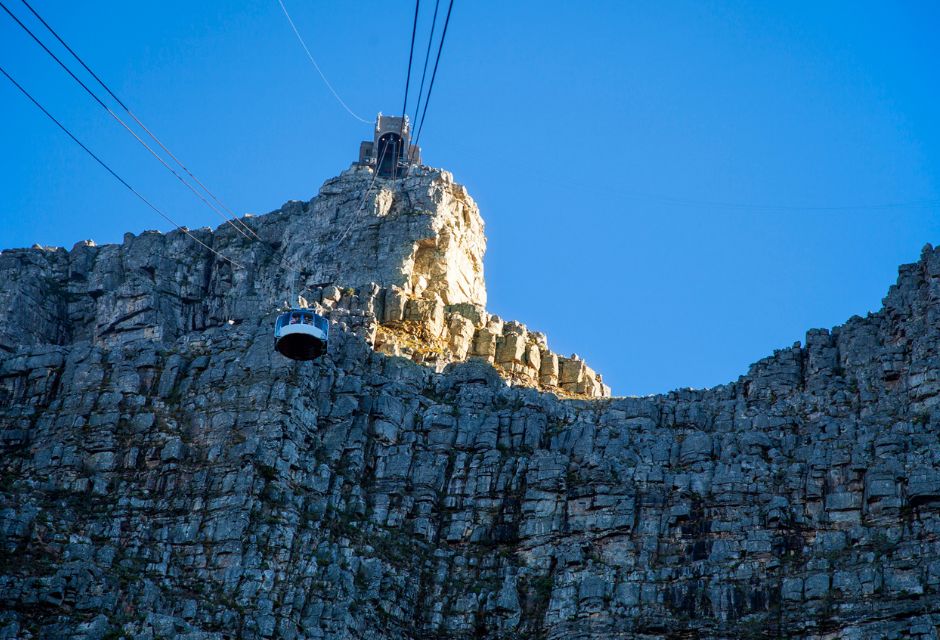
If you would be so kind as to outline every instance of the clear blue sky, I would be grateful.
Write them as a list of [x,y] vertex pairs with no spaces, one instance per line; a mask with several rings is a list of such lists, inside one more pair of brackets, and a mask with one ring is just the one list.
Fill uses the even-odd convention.
[[[802,339],[807,328],[828,327],[878,309],[900,263],[915,261],[924,243],[940,241],[940,6],[936,3],[741,3],[513,2],[457,0],[422,143],[427,163],[451,170],[479,202],[490,241],[486,264],[491,311],[546,332],[555,351],[580,353],[622,395],[719,384],[735,379],[751,362]],[[250,2],[74,2],[35,0],[34,6],[204,181],[238,212],[264,213],[291,199],[309,199],[324,181],[348,166],[371,129],[345,114],[310,67],[275,0]],[[100,243],[120,241],[123,232],[168,227],[117,184],[0,78],[0,246],[64,245],[89,237]],[[348,103],[364,117],[400,112],[413,6],[410,2],[319,2],[284,0],[325,72]],[[150,158],[34,46],[4,14],[0,14],[0,62],[109,163],[185,225],[217,225],[219,220]],[[4,0],[22,16],[27,13],[18,0]]]

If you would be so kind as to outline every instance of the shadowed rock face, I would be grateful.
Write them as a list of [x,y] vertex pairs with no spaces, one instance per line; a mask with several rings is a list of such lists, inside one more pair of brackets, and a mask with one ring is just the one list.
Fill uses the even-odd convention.
[[[179,233],[145,233],[116,246],[20,250],[0,253],[0,577],[0,637],[370,638],[936,638],[940,615],[940,252],[927,247],[918,263],[904,266],[881,311],[828,331],[810,330],[805,345],[777,351],[732,384],[642,398],[571,400],[506,381],[507,371],[531,376],[532,362],[520,326],[482,315],[482,226],[469,198],[437,171],[404,188],[381,182],[356,212],[372,174],[348,173],[326,184],[320,197],[249,221],[273,249],[246,241],[229,228],[195,233],[249,269],[222,264]],[[333,322],[329,356],[314,363],[289,362],[272,351],[271,321],[289,279],[280,266],[297,263],[307,295]],[[407,325],[410,303],[414,322],[444,327],[470,321],[472,342],[426,365],[375,350],[378,335]],[[341,255],[329,254],[330,211],[353,222]],[[468,358],[483,330],[493,328],[493,357]],[[406,200],[425,193],[443,207],[423,214]],[[443,320],[421,311],[431,302],[443,304]],[[440,261],[465,260],[455,271]],[[419,344],[408,355],[425,362]],[[452,341],[443,327],[435,340]]]

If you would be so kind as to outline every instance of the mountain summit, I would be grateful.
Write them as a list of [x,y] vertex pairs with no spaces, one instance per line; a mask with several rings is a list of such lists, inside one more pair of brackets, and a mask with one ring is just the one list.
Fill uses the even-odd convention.
[[[483,263],[486,239],[477,205],[447,171],[415,166],[405,177],[383,177],[359,163],[324,184],[316,198],[242,220],[258,238],[230,226],[191,231],[211,252],[181,232],[128,234],[120,245],[17,249],[0,252],[0,639],[27,638],[492,638],[936,638],[940,617],[940,407],[940,252],[928,246],[916,264],[903,266],[880,311],[831,330],[809,330],[805,342],[776,352],[727,385],[640,398],[616,398],[582,359],[553,354],[544,335],[487,313]],[[331,322],[329,351],[313,362],[295,363],[273,351],[272,322],[284,302],[298,297]]]

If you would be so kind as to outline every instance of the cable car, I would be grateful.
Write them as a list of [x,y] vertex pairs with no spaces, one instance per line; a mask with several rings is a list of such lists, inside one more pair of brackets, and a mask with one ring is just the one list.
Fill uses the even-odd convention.
[[274,327],[275,345],[275,350],[290,359],[304,361],[316,359],[326,351],[328,343],[329,321],[325,318],[307,309],[295,308],[278,316]]

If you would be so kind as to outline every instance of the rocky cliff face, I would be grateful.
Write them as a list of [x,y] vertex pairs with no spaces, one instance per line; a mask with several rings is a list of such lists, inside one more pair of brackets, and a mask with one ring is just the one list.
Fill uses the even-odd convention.
[[[712,389],[614,400],[582,360],[551,354],[544,336],[487,314],[481,263],[485,242],[477,207],[446,172],[423,170],[404,182],[372,181],[368,170],[352,170],[326,183],[319,197],[247,221],[266,242],[250,242],[228,227],[194,233],[245,268],[219,261],[179,233],[130,235],[122,245],[5,251],[0,256],[0,639],[12,638],[694,638],[936,638],[940,604],[940,251],[926,248],[919,263],[903,266],[879,313],[823,331],[756,364],[737,381]],[[333,322],[329,355],[314,363],[293,363],[272,352],[271,326],[276,305],[292,285]]]

